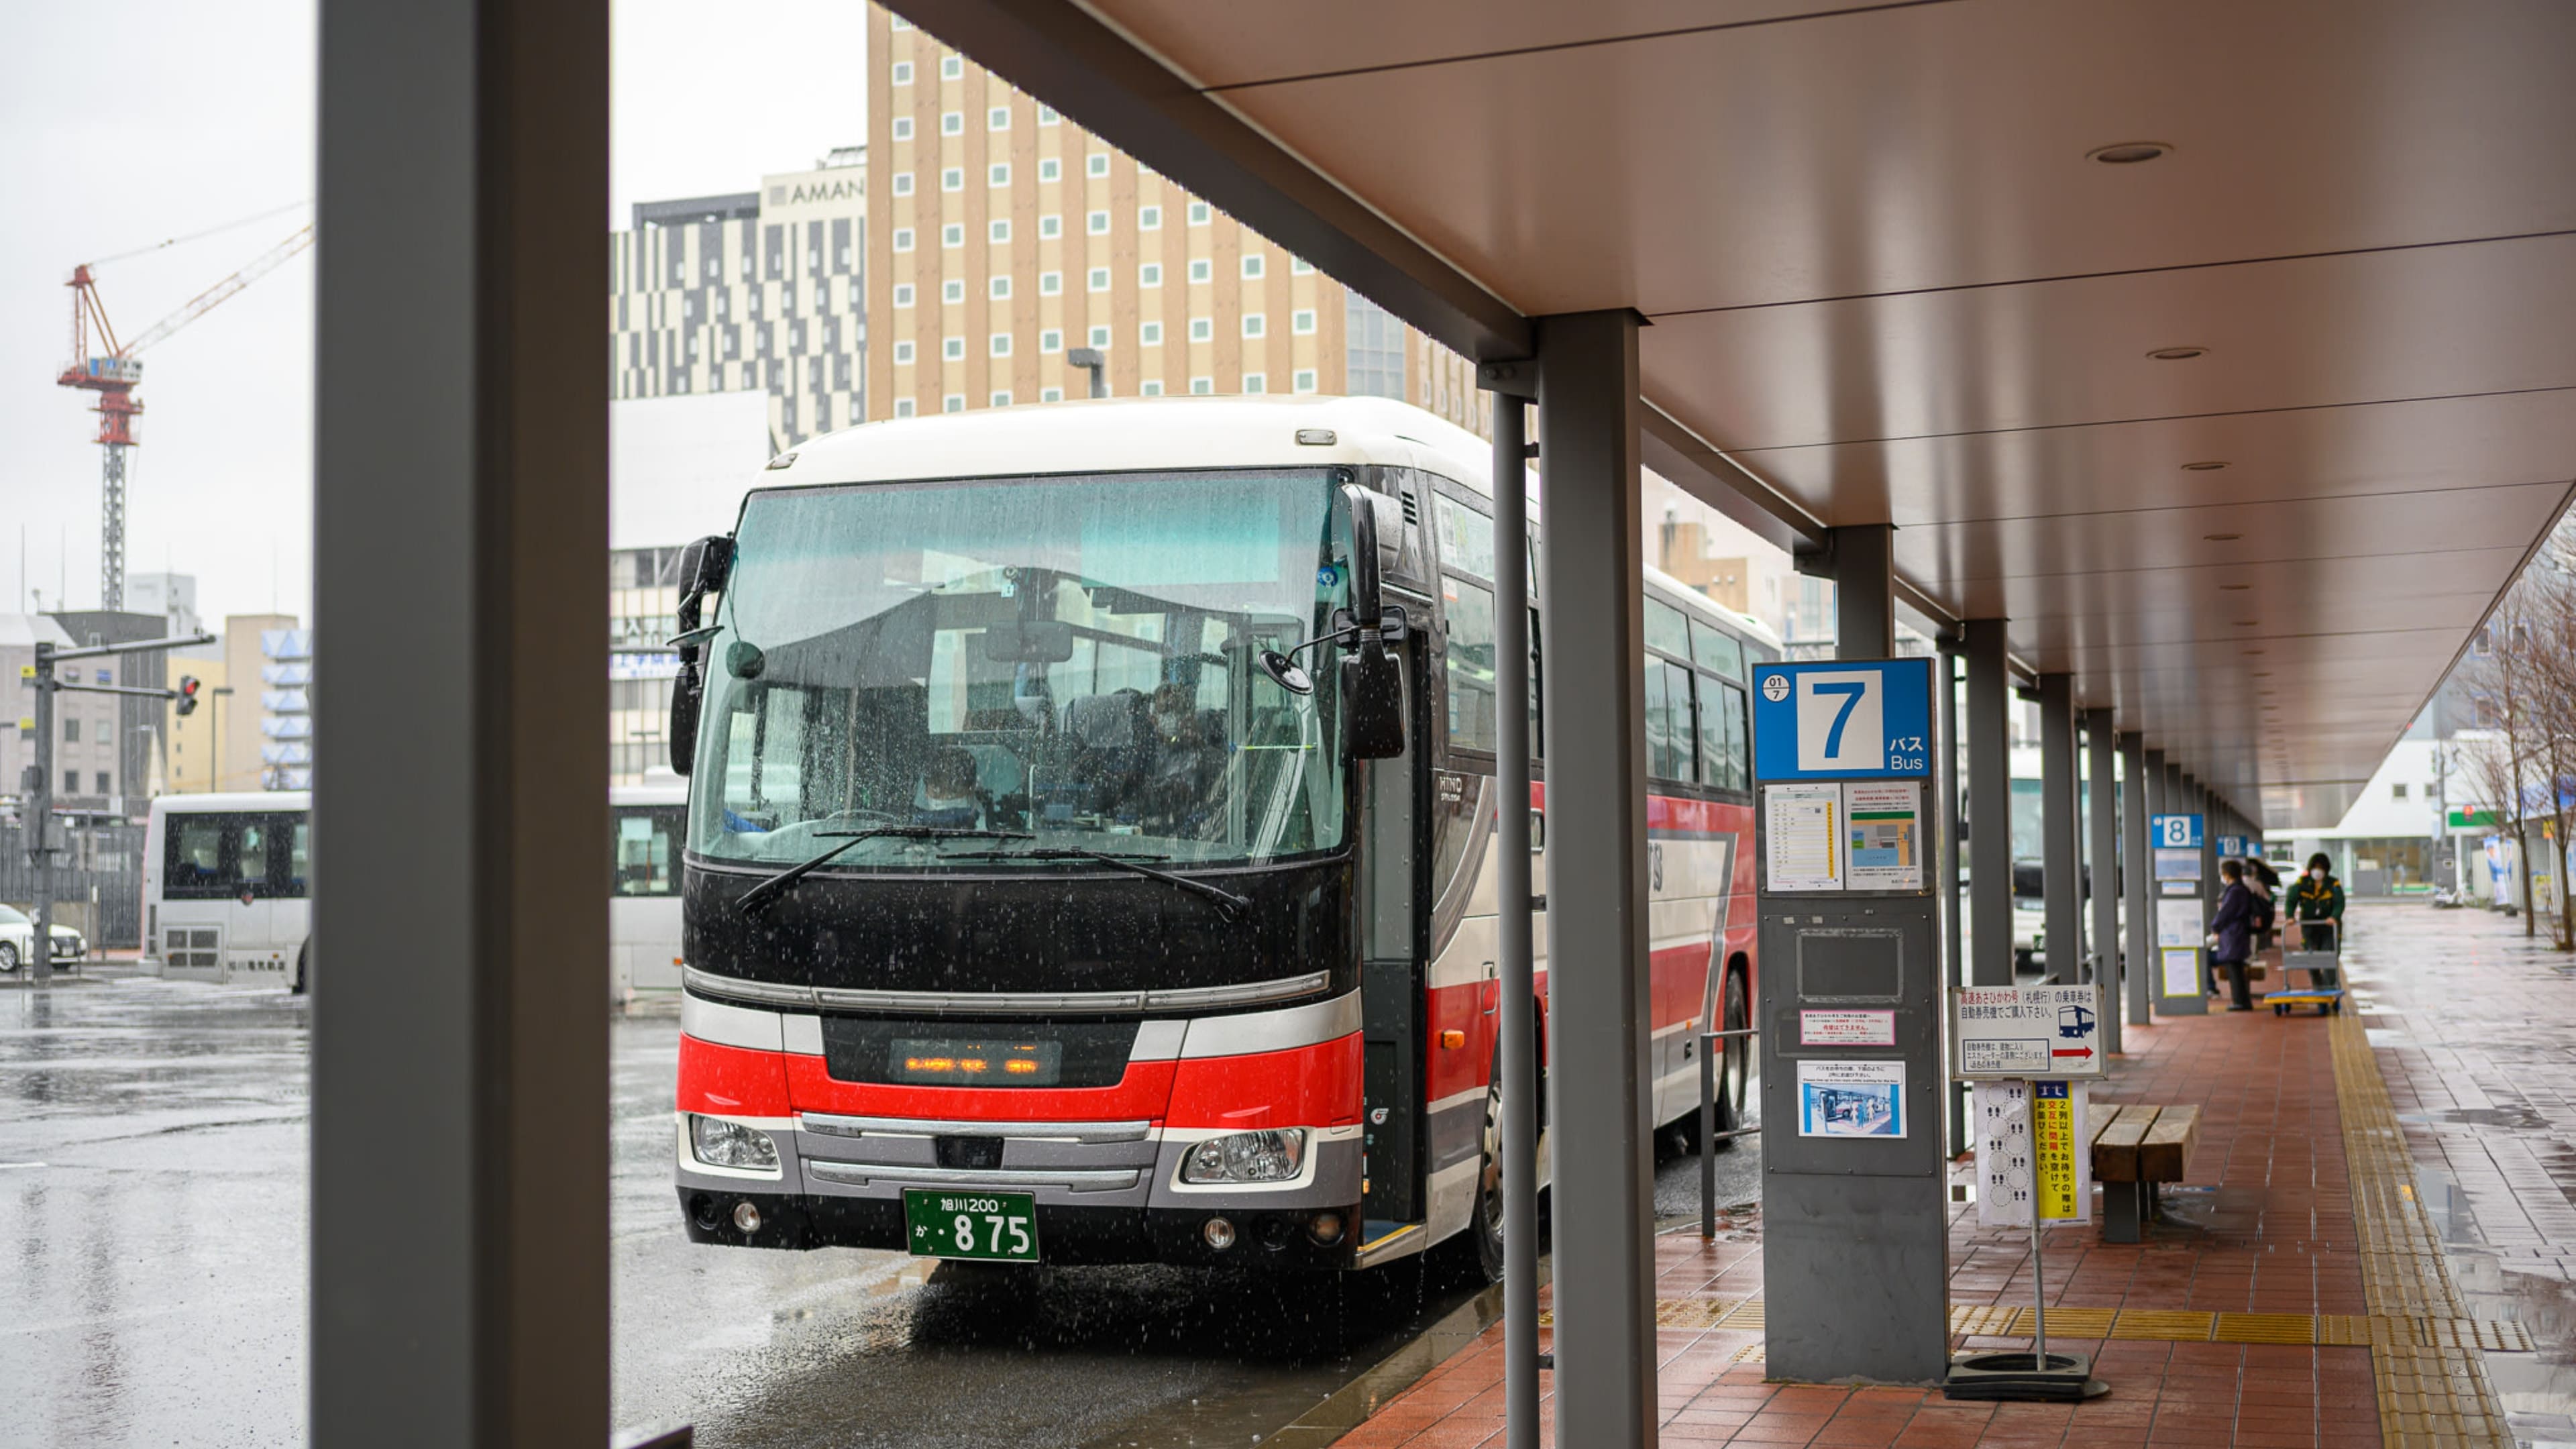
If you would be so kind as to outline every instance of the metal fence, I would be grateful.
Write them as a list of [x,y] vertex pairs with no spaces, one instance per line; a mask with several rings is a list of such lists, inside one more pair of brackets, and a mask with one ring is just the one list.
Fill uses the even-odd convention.
[[[141,944],[141,871],[145,826],[128,822],[90,824],[58,824],[52,884],[59,923],[81,931],[94,949],[133,949]],[[29,833],[20,825],[0,824],[0,902],[26,909],[34,897],[34,869],[27,850]]]

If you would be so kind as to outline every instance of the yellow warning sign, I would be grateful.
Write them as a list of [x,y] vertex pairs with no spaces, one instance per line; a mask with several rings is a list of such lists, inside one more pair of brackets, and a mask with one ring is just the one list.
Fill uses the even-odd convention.
[[2077,1100],[2067,1081],[2036,1081],[2031,1083],[2032,1147],[2036,1213],[2042,1222],[2082,1221],[2085,1205],[2077,1158]]

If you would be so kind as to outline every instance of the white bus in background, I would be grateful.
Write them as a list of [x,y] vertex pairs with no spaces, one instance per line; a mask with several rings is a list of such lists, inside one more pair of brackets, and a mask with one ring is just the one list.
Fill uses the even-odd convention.
[[[305,989],[309,963],[310,798],[306,792],[165,795],[153,801],[147,829],[143,875],[144,969],[171,979]],[[685,785],[672,784],[614,788],[610,969],[612,1001],[623,1004],[643,993],[675,992],[680,988],[680,912],[678,854],[686,801]]]
[[677,993],[681,985],[681,946],[680,851],[684,836],[687,788],[675,783],[611,787],[613,870],[610,903],[610,957],[612,1001],[623,1006],[644,993]]
[[302,992],[308,968],[310,850],[309,793],[283,791],[162,796],[151,803],[143,860],[143,935],[145,968],[170,979],[283,986]]

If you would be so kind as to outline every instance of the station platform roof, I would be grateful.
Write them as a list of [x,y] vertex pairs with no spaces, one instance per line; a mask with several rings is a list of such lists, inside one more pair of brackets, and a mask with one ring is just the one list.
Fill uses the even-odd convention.
[[2334,823],[2566,506],[2576,467],[2576,115],[2576,10],[2550,0],[2502,0],[2471,12],[2402,0],[2061,4],[2029,0],[1860,5],[1777,0],[1337,0],[1215,7],[1184,0],[896,0],[895,10],[1478,361],[1528,356],[1530,317],[1628,307],[1650,321],[1640,343],[1650,465],[1784,545],[1837,525],[1894,523],[1900,595],[1928,621],[2004,617],[2021,668],[2074,675],[2075,691],[2273,829]]

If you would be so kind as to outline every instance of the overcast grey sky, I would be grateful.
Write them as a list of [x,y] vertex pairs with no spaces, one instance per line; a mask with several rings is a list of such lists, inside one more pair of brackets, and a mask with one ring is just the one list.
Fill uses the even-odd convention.
[[[0,379],[0,612],[40,589],[44,606],[94,607],[98,599],[99,459],[88,395],[52,385],[69,352],[69,273],[74,265],[312,198],[315,12],[310,0],[126,0],[109,12],[71,5],[0,4]],[[128,569],[195,573],[205,615],[280,609],[310,618],[311,252],[306,253],[149,352],[128,500]],[[833,146],[864,140],[863,4],[856,0],[614,0],[612,218],[634,200],[752,189],[759,174],[807,166]],[[133,335],[308,221],[309,205],[205,239],[98,268],[102,297],[120,334]]]

